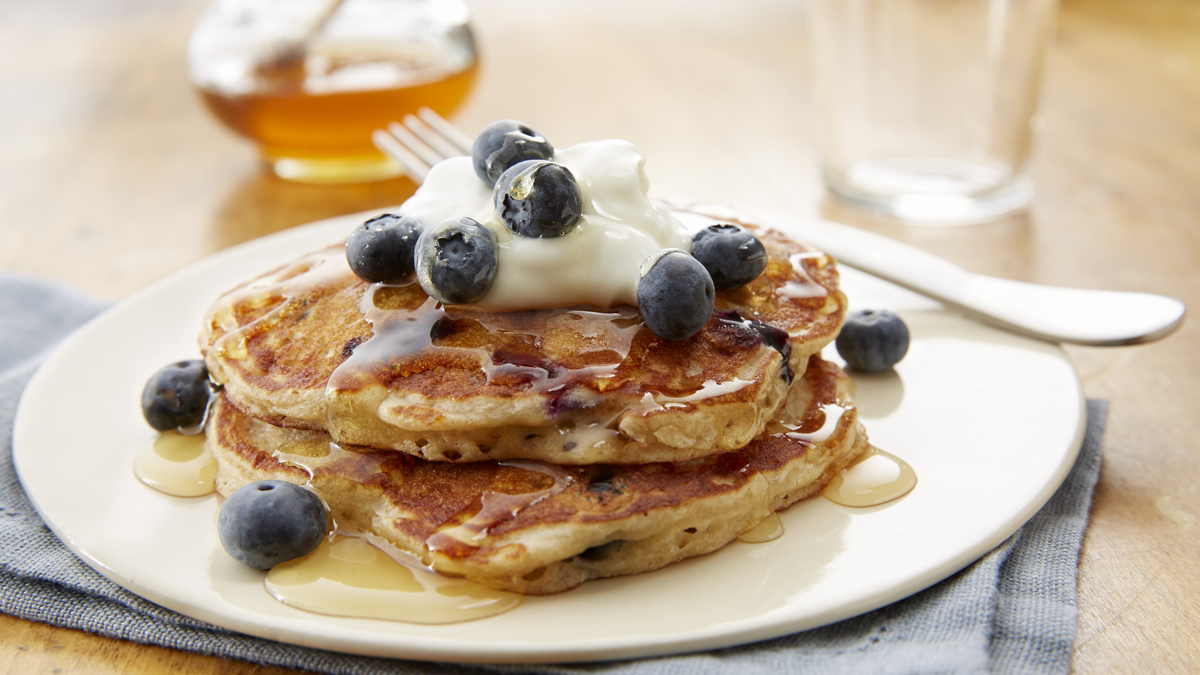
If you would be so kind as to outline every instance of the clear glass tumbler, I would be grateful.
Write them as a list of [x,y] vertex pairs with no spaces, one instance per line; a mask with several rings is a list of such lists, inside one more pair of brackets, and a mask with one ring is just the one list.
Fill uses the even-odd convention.
[[371,132],[425,105],[446,116],[459,106],[473,87],[477,69],[477,55],[467,7],[459,0],[215,0],[192,33],[188,51],[190,77],[211,112],[231,130],[256,143],[263,161],[280,177],[307,182],[358,182],[400,175],[400,166],[382,155],[372,144]]
[[830,191],[843,200],[907,222],[927,224],[961,224],[989,220],[1025,207],[1033,196],[1030,160],[1045,51],[1054,26],[1058,0],[813,0],[811,17],[814,91],[817,107],[817,135],[824,179]]

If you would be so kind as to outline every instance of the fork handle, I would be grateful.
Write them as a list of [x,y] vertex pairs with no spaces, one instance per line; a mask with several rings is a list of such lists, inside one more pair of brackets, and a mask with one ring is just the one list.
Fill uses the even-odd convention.
[[887,238],[837,223],[780,216],[778,222],[843,263],[923,295],[989,323],[1043,340],[1097,346],[1114,346],[1144,343],[1167,337],[1182,325],[1186,311],[1184,303],[1174,298],[1153,294],[1068,288],[1027,283],[972,273],[926,252]]

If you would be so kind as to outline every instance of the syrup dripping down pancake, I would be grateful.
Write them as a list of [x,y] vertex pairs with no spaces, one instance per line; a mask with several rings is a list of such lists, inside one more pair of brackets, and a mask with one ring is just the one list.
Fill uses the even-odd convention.
[[786,404],[764,433],[740,450],[681,463],[574,466],[531,461],[459,463],[429,462],[407,454],[334,443],[325,432],[277,427],[242,414],[223,397],[215,405],[208,427],[208,443],[219,464],[216,487],[223,495],[256,480],[279,479],[310,485],[328,504],[340,529],[377,535],[442,573],[469,578],[494,588],[536,595],[564,591],[590,579],[644,572],[722,547],[772,513],[815,494],[868,448],[866,435],[847,396],[847,378],[839,368],[816,357],[792,389]]

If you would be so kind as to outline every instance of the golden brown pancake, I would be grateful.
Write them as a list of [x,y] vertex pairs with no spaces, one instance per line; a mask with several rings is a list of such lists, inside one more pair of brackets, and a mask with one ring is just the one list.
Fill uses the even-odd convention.
[[714,316],[697,336],[678,342],[663,341],[645,328],[635,307],[583,307],[511,312],[484,312],[465,306],[441,307],[414,284],[395,286],[365,283],[350,272],[341,244],[313,253],[226,293],[210,308],[200,340],[212,378],[224,386],[227,400],[245,414],[281,427],[328,431],[337,442],[398,450],[432,460],[460,462],[522,458],[569,464],[683,461],[740,448],[757,436],[786,399],[791,378],[805,371],[808,358],[837,336],[847,307],[832,259],[773,230],[754,228],[770,254],[766,272],[743,288],[718,292]]
[[217,490],[227,496],[242,485],[266,478],[310,485],[329,505],[340,530],[377,535],[441,573],[465,577],[495,588],[531,594],[559,593],[590,579],[643,572],[720,548],[771,514],[816,493],[868,448],[866,436],[846,395],[847,377],[835,366],[816,357],[791,391],[788,402],[766,432],[740,450],[680,463],[572,466],[530,461],[459,463],[431,462],[403,453],[333,443],[325,432],[277,427],[242,414],[222,396],[208,419],[208,444],[218,461]]

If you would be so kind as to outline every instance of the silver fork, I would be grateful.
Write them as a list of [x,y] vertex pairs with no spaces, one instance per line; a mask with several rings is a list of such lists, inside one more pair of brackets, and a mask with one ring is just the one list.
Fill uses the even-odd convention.
[[[1145,343],[1167,337],[1182,325],[1186,310],[1184,303],[1174,298],[1152,294],[1065,288],[1020,282],[972,273],[922,250],[853,227],[781,214],[769,221],[830,254],[840,262],[926,296],[995,326],[1043,340],[1097,346],[1115,346]],[[372,138],[377,148],[400,163],[415,182],[422,183],[432,165],[446,158],[470,154],[472,140],[429,108],[421,108],[416,115],[406,115],[401,124],[393,122],[384,130],[374,130]]]
[[472,140],[431,109],[422,106],[415,115],[409,113],[402,118],[403,124],[395,122],[389,123],[386,130],[376,129],[372,135],[373,142],[380,151],[399,162],[413,181],[419,184],[423,182],[433,164],[450,157],[467,155],[471,153]]

